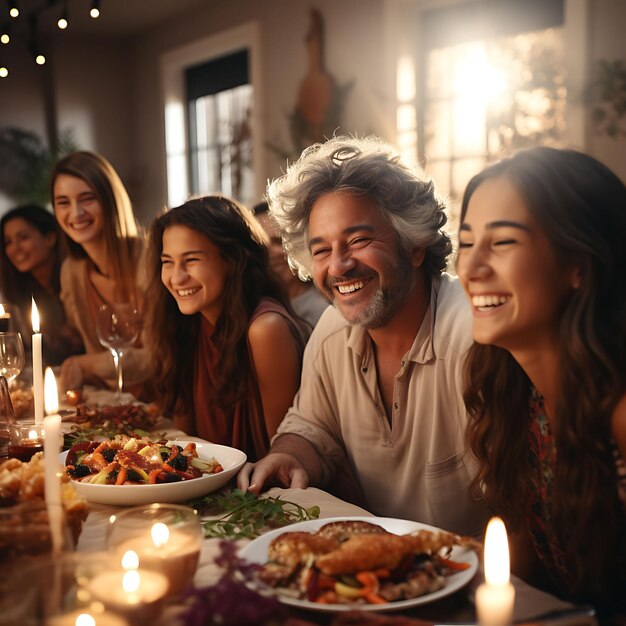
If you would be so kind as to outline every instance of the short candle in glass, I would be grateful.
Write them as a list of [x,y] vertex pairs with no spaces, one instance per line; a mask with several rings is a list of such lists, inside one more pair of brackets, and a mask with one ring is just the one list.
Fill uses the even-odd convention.
[[123,511],[116,515],[109,525],[108,547],[118,555],[123,554],[129,550],[135,551],[138,555],[141,568],[156,571],[165,575],[169,582],[168,597],[176,596],[192,583],[198,565],[203,534],[199,518],[196,511],[189,507],[173,504],[154,504],[147,507],[137,507]]
[[159,573],[143,569],[137,569],[138,559],[137,554],[132,552],[122,558],[122,567],[112,571],[104,571],[96,575],[89,583],[87,588],[93,599],[102,603],[106,609],[123,616],[133,625],[146,623],[154,620],[159,616],[161,609],[161,603],[168,590],[168,582],[166,577]]
[[15,422],[9,426],[9,433],[8,456],[22,460],[20,461],[28,462],[36,452],[42,452],[44,448],[44,433],[43,424],[36,423],[32,420]]

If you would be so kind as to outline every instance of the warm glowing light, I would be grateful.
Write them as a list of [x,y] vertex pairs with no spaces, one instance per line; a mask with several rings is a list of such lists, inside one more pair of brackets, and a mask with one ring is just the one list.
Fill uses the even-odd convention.
[[38,54],[35,59],[35,62],[39,65],[43,65],[46,63],[46,59],[44,55],[42,54]]
[[99,17],[100,13],[100,11],[95,7],[90,10],[90,16],[95,19]]
[[485,579],[488,584],[497,585],[504,585],[509,582],[510,572],[510,562],[507,535],[504,523],[499,517],[494,517],[490,521],[487,527],[484,552],[484,561]]
[[16,18],[20,15],[19,10],[17,7],[12,7],[9,12],[10,16],[14,18]]
[[7,33],[3,33],[0,37],[0,42],[3,44],[8,44],[10,41],[10,37]]
[[91,615],[87,614],[81,614],[76,617],[75,626],[96,626],[96,621]]
[[57,388],[57,381],[51,368],[47,366],[43,381],[43,405],[48,415],[52,415],[59,412],[59,392]]
[[28,435],[28,439],[33,440],[37,439],[38,435],[37,431],[33,430],[30,430]]
[[66,18],[63,17],[59,19],[57,23],[58,28],[62,30],[66,29],[68,26],[68,22]]
[[31,298],[32,303],[31,318],[32,328],[34,333],[40,333],[40,320],[38,310],[34,298]]
[[133,550],[129,550],[124,553],[121,563],[123,569],[128,570],[136,570],[139,565],[139,558],[137,553]]
[[5,78],[8,76],[9,72],[7,68],[3,66],[0,66],[0,78]]
[[124,592],[128,594],[136,593],[139,588],[141,579],[138,571],[133,569],[128,571],[123,575],[122,582],[122,587]]
[[151,529],[151,535],[153,543],[156,547],[160,547],[167,543],[169,539],[169,530],[166,524],[159,522],[153,525]]
[[396,73],[396,93],[398,101],[403,103],[410,102],[415,98],[416,89],[415,82],[415,70],[413,58],[408,55],[398,58]]
[[1,303],[0,305],[0,317],[5,315],[6,312],[3,305]]

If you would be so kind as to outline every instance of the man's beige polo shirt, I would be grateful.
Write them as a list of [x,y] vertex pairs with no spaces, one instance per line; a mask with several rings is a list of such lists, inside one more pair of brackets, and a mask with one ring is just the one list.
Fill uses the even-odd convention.
[[301,387],[277,434],[293,433],[303,436],[315,446],[324,463],[324,483],[332,481],[334,460],[345,451],[366,496],[369,509],[377,515],[410,519],[466,534],[481,533],[485,519],[483,505],[471,499],[468,488],[474,465],[465,451],[464,433],[466,414],[462,398],[463,357],[471,342],[471,311],[458,280],[446,274],[432,282],[430,307],[395,380],[393,396],[393,413],[388,421],[378,388],[376,368],[371,338],[362,327],[348,325],[332,306],[322,315],[305,349]]

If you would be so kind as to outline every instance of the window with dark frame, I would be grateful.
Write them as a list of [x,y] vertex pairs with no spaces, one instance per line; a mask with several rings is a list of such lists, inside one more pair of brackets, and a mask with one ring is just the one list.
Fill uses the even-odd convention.
[[253,201],[255,192],[252,165],[253,139],[251,129],[251,112],[253,100],[253,90],[249,80],[249,51],[244,49],[189,68],[185,72],[188,108],[190,189],[193,194],[221,193],[246,203]]

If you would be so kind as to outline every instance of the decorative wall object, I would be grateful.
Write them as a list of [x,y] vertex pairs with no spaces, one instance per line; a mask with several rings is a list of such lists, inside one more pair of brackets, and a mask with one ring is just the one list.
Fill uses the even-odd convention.
[[289,125],[292,148],[287,148],[273,144],[268,144],[269,148],[281,157],[291,161],[297,159],[305,148],[315,143],[324,141],[340,130],[347,96],[353,85],[353,81],[338,86],[333,76],[327,71],[324,60],[324,24],[320,11],[312,8],[309,29],[305,38],[308,60],[306,73],[299,86],[295,108],[289,115]]

